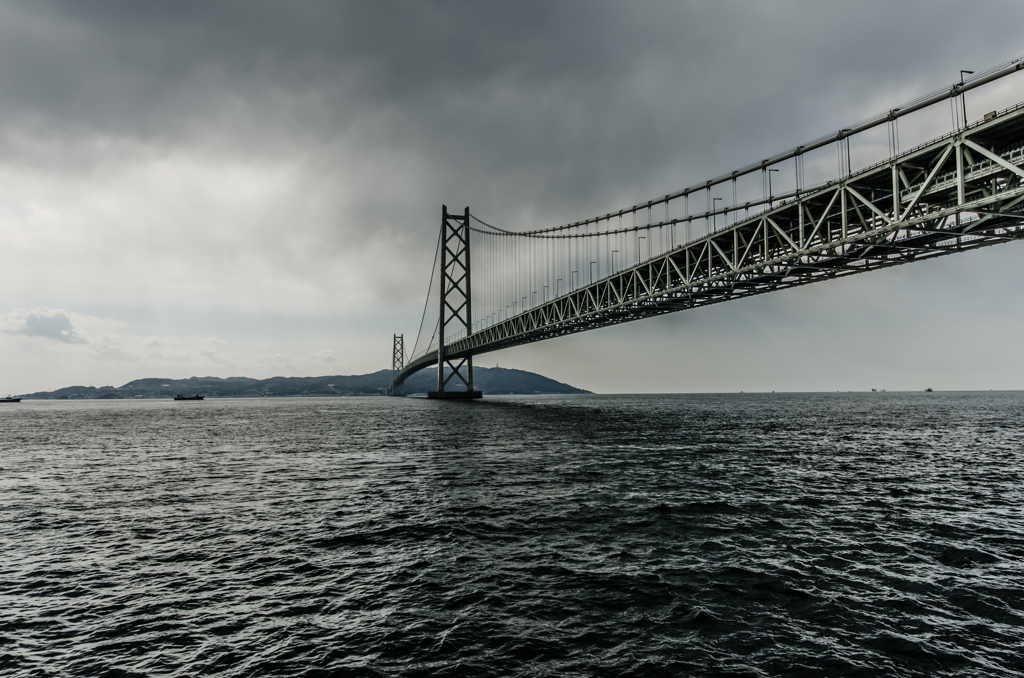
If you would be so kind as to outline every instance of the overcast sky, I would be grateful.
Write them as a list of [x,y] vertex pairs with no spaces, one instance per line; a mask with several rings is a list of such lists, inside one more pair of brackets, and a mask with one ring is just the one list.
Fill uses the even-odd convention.
[[[0,13],[0,391],[17,393],[77,384],[118,385],[142,377],[362,374],[389,367],[392,333],[415,334],[432,265],[441,205],[470,208],[488,222],[523,229],[561,224],[659,196],[840,128],[958,80],[960,69],[981,70],[1024,54],[1024,3],[1014,0],[957,1],[569,2],[107,1],[2,1]],[[1015,243],[485,355],[477,363],[533,370],[599,392],[1024,388],[1024,244]],[[1024,100],[1024,74],[968,95],[968,117]],[[948,131],[944,117],[919,121],[921,138]]]

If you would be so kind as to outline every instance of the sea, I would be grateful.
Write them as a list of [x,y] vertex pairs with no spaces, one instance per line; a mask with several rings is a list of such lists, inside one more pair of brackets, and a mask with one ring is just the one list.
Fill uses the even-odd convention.
[[1024,676],[1024,393],[881,393],[513,396],[461,402],[384,398],[32,401],[0,405],[0,675],[7,677],[280,676]]

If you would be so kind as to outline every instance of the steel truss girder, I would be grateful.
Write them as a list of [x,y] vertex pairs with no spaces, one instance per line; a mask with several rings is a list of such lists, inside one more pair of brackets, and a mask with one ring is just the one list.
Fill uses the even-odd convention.
[[[443,346],[443,359],[450,360],[640,319],[1010,241],[1024,238],[1024,108],[1018,107],[994,119],[933,142],[841,180],[784,196],[773,208],[474,333],[468,332]],[[415,371],[439,362],[437,352],[431,352],[410,363],[396,379],[399,383]],[[677,219],[652,226],[679,223]]]

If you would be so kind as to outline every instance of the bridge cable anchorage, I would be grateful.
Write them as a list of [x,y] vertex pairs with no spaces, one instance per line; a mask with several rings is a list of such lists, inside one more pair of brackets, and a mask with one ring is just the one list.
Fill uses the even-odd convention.
[[[898,118],[916,110],[961,96],[963,92],[1024,69],[1024,57],[843,130],[695,186],[598,217],[549,228],[517,231],[492,224],[469,211],[453,216],[444,208],[430,289],[413,354],[395,378],[396,386],[420,369],[439,364],[438,394],[454,381],[472,390],[472,358],[487,352],[828,279],[1024,238],[1024,101],[971,123],[955,120],[953,131],[907,150],[900,150]],[[881,124],[889,124],[889,144],[874,164],[864,163],[873,146],[867,142],[851,150],[854,135]],[[423,346],[429,317],[438,318],[431,339]],[[794,169],[784,173],[772,166],[793,158]],[[829,153],[831,160],[836,175],[825,174]]]

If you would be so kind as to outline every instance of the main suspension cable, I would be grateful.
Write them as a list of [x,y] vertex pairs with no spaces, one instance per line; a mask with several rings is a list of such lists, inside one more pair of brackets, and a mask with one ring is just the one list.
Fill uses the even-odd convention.
[[[413,350],[413,358],[417,355],[427,313],[431,298],[434,279],[438,266],[438,262],[443,232],[439,232],[437,245],[435,251],[435,258],[433,263],[431,276],[427,294],[425,301],[419,330]],[[433,333],[429,342],[428,340],[428,348],[433,339]],[[438,330],[435,324],[434,333]]]

